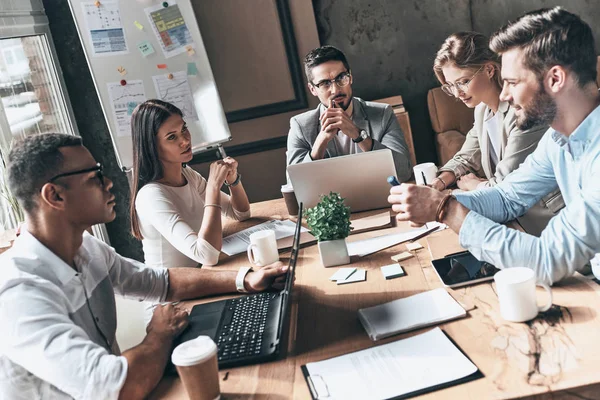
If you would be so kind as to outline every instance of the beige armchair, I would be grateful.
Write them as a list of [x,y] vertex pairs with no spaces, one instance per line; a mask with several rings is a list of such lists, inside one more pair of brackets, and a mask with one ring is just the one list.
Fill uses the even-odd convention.
[[464,143],[467,132],[472,128],[474,121],[474,110],[470,109],[461,102],[447,95],[439,87],[429,90],[427,98],[428,106],[432,127],[435,132],[435,142],[439,161],[439,165],[443,165],[457,153]]

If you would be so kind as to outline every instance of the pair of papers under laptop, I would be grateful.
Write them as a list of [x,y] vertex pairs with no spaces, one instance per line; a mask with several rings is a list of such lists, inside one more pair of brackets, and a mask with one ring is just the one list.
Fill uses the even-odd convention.
[[[285,238],[292,238],[294,234],[296,223],[290,220],[272,220],[241,231],[223,238],[222,248],[222,252],[230,256],[246,252],[250,242],[249,238],[252,233],[264,230],[273,230],[278,241]],[[309,231],[303,227],[301,229],[301,233],[306,233]],[[277,246],[281,248],[287,246],[281,246],[279,242]],[[291,239],[289,245],[291,247]]]
[[427,332],[398,341],[318,362],[309,363],[301,367],[310,389],[313,399],[344,400],[396,399],[410,397],[482,377],[476,365],[472,363],[440,328],[435,328]]

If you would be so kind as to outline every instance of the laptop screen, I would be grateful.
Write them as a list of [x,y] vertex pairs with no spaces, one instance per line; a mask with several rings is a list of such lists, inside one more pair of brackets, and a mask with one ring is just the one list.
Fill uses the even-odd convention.
[[281,309],[278,332],[278,339],[281,339],[282,332],[284,332],[284,328],[287,320],[287,315],[291,298],[291,294],[294,282],[295,271],[299,250],[302,221],[303,204],[300,203],[293,243],[289,263],[285,286],[281,293],[283,297],[281,304]]

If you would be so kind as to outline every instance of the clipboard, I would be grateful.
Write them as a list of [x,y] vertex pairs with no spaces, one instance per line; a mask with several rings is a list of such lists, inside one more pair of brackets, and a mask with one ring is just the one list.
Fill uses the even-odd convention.
[[[391,400],[406,399],[461,384],[476,380],[484,377],[484,375],[477,366],[477,370],[473,373],[464,377],[440,384],[431,386],[397,396],[387,398],[386,400]],[[332,399],[327,387],[327,384],[321,376],[317,375],[311,376],[306,366],[307,365],[302,365],[301,370],[308,386],[312,400]],[[440,330],[445,336],[456,348],[462,355],[472,363],[472,361],[468,356],[444,330]],[[387,344],[395,343],[393,341]]]

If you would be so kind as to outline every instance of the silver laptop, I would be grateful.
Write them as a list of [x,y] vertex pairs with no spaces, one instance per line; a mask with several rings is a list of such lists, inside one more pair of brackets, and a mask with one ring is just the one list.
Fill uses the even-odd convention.
[[336,192],[341,194],[351,211],[355,212],[389,207],[387,200],[390,188],[386,177],[396,174],[391,150],[385,149],[307,162],[288,166],[287,169],[298,203],[303,203],[305,208],[312,208],[318,203],[320,195]]

